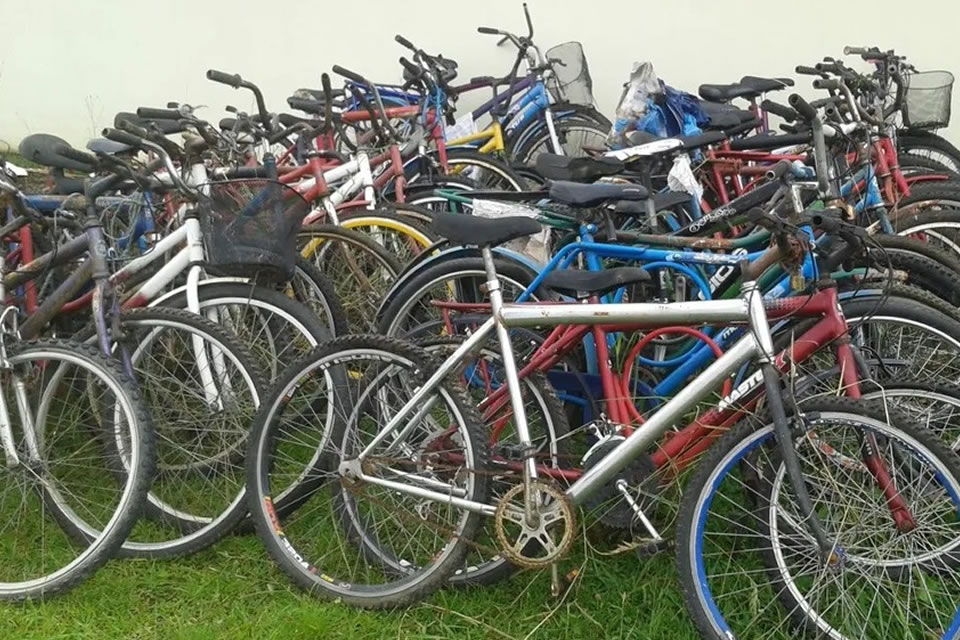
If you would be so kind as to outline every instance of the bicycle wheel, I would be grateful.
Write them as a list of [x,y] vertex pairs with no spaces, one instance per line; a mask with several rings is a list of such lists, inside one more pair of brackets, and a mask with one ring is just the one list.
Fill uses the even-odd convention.
[[960,182],[952,180],[914,183],[910,188],[910,195],[902,197],[896,202],[891,221],[896,229],[898,217],[913,215],[925,211],[955,210],[960,209]]
[[913,237],[924,241],[945,251],[955,259],[960,259],[960,210],[952,209],[943,210],[923,210],[907,215],[895,216],[891,221],[897,235]]
[[[119,317],[123,343],[132,362],[138,385],[154,423],[157,472],[148,495],[144,516],[121,548],[124,555],[139,557],[170,557],[192,553],[210,546],[232,530],[246,512],[243,463],[250,426],[266,387],[251,355],[229,332],[199,315],[173,308],[150,308],[126,312]],[[79,523],[70,525],[77,538],[88,538],[93,534]],[[91,330],[85,341],[96,341],[96,334]]]
[[876,363],[879,370],[879,377],[926,380],[956,383],[960,378],[960,322],[914,300],[890,297],[886,299],[856,299],[842,301],[841,305],[849,326],[851,340],[860,347],[866,357]]
[[[761,426],[748,420],[719,439],[703,459],[685,493],[678,532],[677,564],[687,608],[704,638],[793,638],[798,629],[833,638],[954,638],[959,624],[960,581],[951,566],[960,538],[960,466],[955,455],[933,435],[894,411],[888,414],[874,404],[835,399],[805,402],[802,418],[794,421],[795,446],[815,511],[830,547],[822,552],[786,481],[772,425]],[[904,499],[915,526],[907,535],[894,527],[887,499],[864,462],[868,451],[886,464],[900,497]],[[877,442],[878,448],[867,448],[866,442]]]
[[[331,332],[311,309],[283,294],[264,287],[236,282],[201,282],[198,291],[200,311],[206,318],[230,330],[254,356],[256,365],[270,380],[284,368],[317,345],[332,338]],[[159,301],[160,306],[180,308],[188,308],[186,290]]]
[[473,206],[453,201],[436,192],[440,190],[465,196],[469,196],[468,192],[481,189],[481,187],[472,180],[460,176],[436,175],[428,183],[422,180],[406,189],[406,205],[413,205],[418,211],[439,212],[452,212],[461,213],[470,210]]
[[907,415],[915,422],[937,436],[954,451],[960,450],[960,386],[939,381],[934,382],[914,380],[891,380],[882,382],[882,388],[863,394],[865,399],[888,403]]
[[[478,347],[464,363],[460,373],[461,380],[482,419],[491,447],[491,467],[498,472],[491,482],[491,494],[499,498],[522,479],[519,473],[523,458],[519,450],[512,409],[504,395],[496,405],[489,403],[490,396],[504,385],[502,357],[494,341],[487,345]],[[543,374],[534,372],[520,380],[522,397],[533,446],[540,466],[555,469],[571,466],[568,443],[569,427],[565,411]],[[450,579],[450,583],[457,586],[493,584],[511,575],[517,569],[499,553],[495,535],[484,529],[470,548],[465,560]],[[441,361],[450,355],[464,341],[460,336],[425,339],[416,343]],[[530,333],[514,331],[511,337],[517,359],[521,361],[529,350]]]
[[907,131],[897,137],[898,153],[918,156],[932,160],[955,172],[960,172],[960,151],[955,146],[945,139],[935,134],[926,132],[913,132]]
[[411,218],[398,216],[387,211],[375,210],[347,214],[340,218],[340,224],[344,228],[364,233],[397,260],[401,267],[409,262],[433,244],[435,237],[424,229],[421,225],[413,222]]
[[348,322],[342,306],[337,296],[333,282],[310,261],[298,255],[296,262],[294,275],[286,287],[284,293],[311,308],[329,329],[334,337],[348,333]]
[[[4,392],[14,430],[12,445],[21,463],[0,462],[0,585],[0,600],[39,599],[66,591],[86,579],[116,553],[136,523],[153,475],[153,435],[148,411],[135,385],[116,362],[107,359],[94,348],[73,341],[45,340],[8,346],[11,369],[4,373]],[[62,525],[79,521],[97,533],[83,544],[76,544]],[[31,444],[23,428],[26,420],[33,420],[35,441]],[[121,443],[128,456],[121,463],[115,453],[117,443]],[[16,403],[13,390],[21,384],[23,405]]]
[[[882,286],[888,282],[890,274],[888,270],[892,268],[894,281],[925,290],[953,305],[960,304],[960,271],[953,269],[955,260],[935,247],[912,238],[896,236],[878,236],[884,251],[871,251],[868,258],[861,257],[850,262],[855,267],[867,267],[873,269],[867,273],[866,278]],[[842,282],[845,289],[857,289],[862,287],[862,281]],[[944,262],[939,261],[930,255],[940,257]]]
[[467,179],[485,190],[520,191],[525,190],[525,181],[503,159],[491,154],[484,154],[470,149],[456,148],[447,149],[447,173],[454,177]]
[[[459,258],[429,266],[416,275],[408,275],[403,282],[389,297],[378,314],[376,327],[378,332],[388,336],[419,340],[423,338],[449,333],[444,311],[435,305],[437,301],[471,303],[482,303],[488,300],[482,285],[486,282],[486,273],[480,258]],[[500,277],[504,301],[513,301],[533,281],[535,274],[515,263],[497,259],[497,272]],[[486,317],[481,311],[477,316],[481,322]],[[535,299],[542,299],[546,292],[539,292]]]
[[914,176],[929,175],[946,175],[952,179],[960,178],[960,174],[952,170],[944,163],[923,155],[917,155],[910,153],[899,153],[898,158],[901,169],[905,177],[910,178]]
[[578,157],[587,155],[587,149],[606,149],[606,139],[610,128],[584,120],[577,120],[567,119],[555,123],[555,131],[561,149],[556,149],[548,129],[544,126],[515,149],[512,158],[517,162],[535,167],[536,159],[541,153],[557,153],[572,157]]
[[[425,352],[407,344],[377,336],[349,336],[332,341],[286,372],[258,414],[248,459],[248,486],[251,512],[257,531],[274,560],[298,585],[318,595],[368,609],[411,605],[441,586],[462,563],[469,542],[477,532],[481,516],[449,505],[417,498],[340,474],[340,463],[355,457],[434,369],[435,364]],[[374,449],[362,468],[366,475],[450,493],[483,502],[487,497],[485,434],[473,408],[459,387],[444,383],[404,428],[401,438]],[[319,405],[336,417],[332,430],[317,430],[313,417]],[[284,508],[284,494],[309,485],[310,491],[297,496],[295,509]]]
[[349,329],[354,332],[366,331],[371,327],[380,301],[392,285],[401,270],[398,260],[372,239],[361,233],[332,225],[323,224],[304,226],[298,234],[298,243],[303,257],[313,262],[321,271],[332,279],[337,296],[345,312]]

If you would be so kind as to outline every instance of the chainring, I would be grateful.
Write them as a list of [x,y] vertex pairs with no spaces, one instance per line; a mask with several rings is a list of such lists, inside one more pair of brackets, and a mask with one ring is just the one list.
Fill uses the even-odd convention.
[[538,569],[550,566],[563,557],[571,548],[576,532],[576,512],[572,503],[563,491],[541,480],[533,480],[530,488],[540,496],[537,512],[537,522],[532,526],[525,518],[523,506],[525,486],[522,482],[510,488],[500,499],[494,517],[494,525],[498,542],[504,557],[512,563],[522,568]]

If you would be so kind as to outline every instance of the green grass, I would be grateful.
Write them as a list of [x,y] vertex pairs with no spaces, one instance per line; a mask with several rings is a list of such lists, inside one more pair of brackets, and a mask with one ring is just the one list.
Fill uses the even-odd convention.
[[[0,606],[0,638],[35,639],[125,638],[132,639],[281,638],[285,640],[332,638],[455,638],[459,640],[497,638],[651,638],[692,639],[698,637],[687,617],[674,579],[672,553],[641,560],[631,554],[587,562],[578,580],[562,600],[549,597],[549,572],[525,573],[488,589],[444,590],[413,609],[390,612],[358,611],[337,603],[324,602],[296,590],[273,565],[255,536],[232,537],[213,548],[189,558],[168,561],[114,560],[84,584],[64,596],[41,603]],[[563,572],[580,566],[578,559],[562,563]]]

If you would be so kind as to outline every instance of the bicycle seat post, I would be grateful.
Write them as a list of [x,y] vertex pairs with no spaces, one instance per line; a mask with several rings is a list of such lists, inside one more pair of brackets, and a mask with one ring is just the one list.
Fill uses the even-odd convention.
[[530,526],[535,526],[539,504],[539,497],[534,494],[532,482],[537,476],[534,454],[535,450],[526,417],[517,370],[508,329],[503,323],[502,317],[503,301],[500,282],[497,274],[492,251],[490,245],[485,245],[481,249],[487,279],[486,286],[489,297],[502,357],[504,372],[506,379],[520,448],[523,453],[523,475],[525,503],[525,516]]

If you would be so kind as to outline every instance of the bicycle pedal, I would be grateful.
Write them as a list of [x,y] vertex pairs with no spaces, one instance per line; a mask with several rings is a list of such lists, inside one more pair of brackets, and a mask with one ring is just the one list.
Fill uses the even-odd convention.
[[639,559],[648,558],[671,550],[673,546],[671,539],[662,538],[658,540],[635,541],[635,544],[639,543],[634,549],[635,554]]

